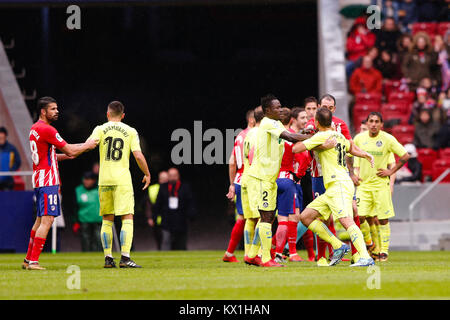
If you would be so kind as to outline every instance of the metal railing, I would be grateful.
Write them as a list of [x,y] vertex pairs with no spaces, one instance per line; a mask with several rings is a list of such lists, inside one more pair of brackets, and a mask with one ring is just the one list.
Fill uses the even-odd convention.
[[446,176],[450,174],[450,168],[448,169],[447,169],[434,181],[413,201],[410,203],[409,208],[409,216],[410,238],[410,250],[412,251],[415,245],[415,238],[413,224],[414,209],[418,203],[442,181]]

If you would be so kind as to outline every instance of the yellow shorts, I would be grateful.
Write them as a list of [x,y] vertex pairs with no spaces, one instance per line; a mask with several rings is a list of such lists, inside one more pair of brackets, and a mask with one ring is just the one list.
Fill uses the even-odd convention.
[[134,214],[134,194],[132,186],[99,186],[100,216],[113,214],[117,216],[120,216],[128,214]]
[[241,201],[244,219],[248,219],[252,218],[256,219],[260,218],[260,214],[258,210],[252,210],[252,209],[249,202],[248,191],[246,182],[242,178],[241,183]]
[[248,176],[246,180],[245,186],[248,197],[249,206],[252,211],[258,210],[265,211],[272,211],[276,210],[277,190],[277,186],[276,182],[272,182],[261,180],[251,176]]
[[312,201],[307,207],[318,211],[324,220],[328,220],[331,214],[334,220],[346,217],[353,217],[352,201],[354,194],[354,184],[350,181],[335,181],[329,185],[324,193]]
[[358,215],[365,217],[366,216],[372,217],[376,216],[380,219],[386,219],[391,218],[395,216],[394,208],[393,207],[391,191],[389,185],[372,191],[365,190],[361,190],[361,188],[357,188],[356,196],[358,209]]

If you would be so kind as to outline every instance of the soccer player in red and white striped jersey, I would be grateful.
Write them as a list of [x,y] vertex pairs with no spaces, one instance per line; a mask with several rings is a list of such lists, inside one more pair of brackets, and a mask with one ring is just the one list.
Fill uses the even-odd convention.
[[[55,217],[60,215],[59,191],[60,179],[58,167],[58,161],[74,158],[85,151],[93,149],[97,145],[97,141],[92,140],[88,140],[83,144],[68,144],[51,124],[52,122],[57,120],[59,114],[56,100],[50,97],[43,97],[38,100],[37,108],[40,114],[39,119],[31,128],[29,136],[31,155],[33,163],[33,171],[32,182],[36,197],[37,211],[37,217],[31,231],[29,245],[26,257],[22,265],[23,269],[34,270],[44,270],[38,263],[40,254],[44,246],[48,232],[53,223]],[[65,154],[56,154],[56,149],[60,150]]]
[[226,195],[229,200],[233,200],[236,196],[236,210],[238,214],[236,218],[236,221],[231,233],[228,247],[223,258],[223,262],[239,262],[235,256],[234,252],[242,237],[244,232],[245,222],[243,215],[243,210],[241,200],[241,179],[244,169],[243,146],[245,138],[249,130],[255,126],[254,110],[252,109],[246,113],[247,128],[240,132],[236,138],[235,141],[233,150],[229,160],[229,171],[230,185],[228,194]]

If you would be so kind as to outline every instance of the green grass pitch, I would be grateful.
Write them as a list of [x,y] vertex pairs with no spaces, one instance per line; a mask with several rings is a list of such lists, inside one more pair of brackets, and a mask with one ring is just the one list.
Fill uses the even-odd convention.
[[[216,299],[249,300],[253,299],[278,300],[292,299],[296,300],[311,299],[450,299],[450,252],[391,252],[388,262],[377,263],[380,288],[375,289],[376,283],[374,279],[375,273],[368,273],[368,268],[349,268],[349,262],[342,262],[334,267],[318,267],[312,262],[288,263],[285,268],[265,268],[248,266],[243,263],[225,263],[221,261],[224,251],[153,252],[133,252],[132,257],[137,263],[142,265],[143,269],[103,269],[103,253],[74,253],[42,254],[40,263],[48,269],[44,271],[30,271],[21,269],[23,254],[0,254],[0,299],[170,299],[181,300],[202,299],[211,300]],[[67,268],[72,264],[80,267],[80,289],[68,289],[67,282],[71,274],[67,273]],[[237,257],[241,258],[243,253],[237,251]],[[302,257],[306,256],[305,252],[301,252]],[[369,289],[367,282],[374,288]]]

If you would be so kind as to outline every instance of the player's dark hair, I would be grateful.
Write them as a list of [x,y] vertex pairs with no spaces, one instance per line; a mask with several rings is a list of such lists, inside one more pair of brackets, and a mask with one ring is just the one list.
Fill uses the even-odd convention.
[[306,107],[307,104],[311,102],[314,102],[317,106],[318,102],[317,100],[314,96],[310,96],[310,97],[305,98],[303,102],[303,105]]
[[2,126],[1,128],[0,126],[0,133],[4,133],[7,137],[8,133],[8,132],[6,128]]
[[324,99],[328,100],[332,100],[334,104],[335,105],[336,105],[336,101],[335,97],[330,94],[326,94],[322,96],[319,101],[319,104],[322,105],[322,102]]
[[261,106],[259,106],[254,109],[254,115],[255,121],[256,123],[260,123],[261,121],[264,117],[264,113]]
[[317,110],[316,115],[315,114],[316,119],[321,126],[325,128],[331,127],[332,121],[332,113],[329,109],[325,107],[322,107]]
[[113,117],[121,116],[124,112],[124,106],[121,102],[117,101],[111,101],[108,106],[108,110]]
[[264,112],[266,112],[267,109],[270,108],[273,100],[277,100],[277,99],[274,95],[270,94],[266,94],[268,95],[262,97],[261,100],[261,105],[262,107]]
[[42,108],[43,109],[47,109],[48,105],[51,103],[57,103],[57,102],[54,98],[47,96],[46,96],[38,99],[37,104],[37,110],[39,114]]
[[374,112],[370,112],[366,120],[366,122],[368,121],[371,116],[377,116],[380,120],[381,123],[383,123],[383,119],[381,114],[380,112],[372,111]]
[[252,118],[253,117],[254,119],[254,111],[255,110],[251,109],[247,111],[246,115],[246,119],[247,123],[249,122],[250,118]]
[[367,119],[363,119],[361,122],[361,124],[367,124]]
[[297,119],[298,116],[300,112],[302,112],[306,110],[302,107],[294,107],[291,111],[291,117],[295,119]]
[[292,116],[291,109],[287,108],[288,107],[283,107],[282,110],[282,114],[281,119],[280,119],[283,125],[285,125],[289,124],[290,121]]

